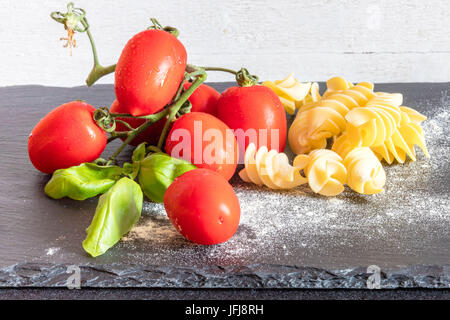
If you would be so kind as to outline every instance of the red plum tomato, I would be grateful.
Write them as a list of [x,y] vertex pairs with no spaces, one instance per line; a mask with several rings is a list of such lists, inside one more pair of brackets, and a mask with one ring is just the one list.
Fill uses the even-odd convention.
[[[220,93],[213,88],[205,84],[201,84],[192,94],[188,99],[191,102],[192,106],[191,112],[203,112],[208,113],[214,116],[218,115],[217,114],[217,103],[220,97]],[[191,82],[184,82],[184,89],[187,90],[191,86]]]
[[229,180],[235,172],[239,157],[239,151],[236,139],[228,126],[217,118],[209,114],[201,112],[191,112],[182,116],[174,122],[166,140],[165,149],[170,156],[183,159],[190,162],[198,167],[212,170],[222,175],[225,179]]
[[107,141],[107,133],[97,125],[93,119],[94,107],[82,101],[74,101],[62,105],[54,109],[43,118],[39,122],[33,129],[28,140],[28,149],[29,157],[32,163],[39,171],[50,174],[59,169],[66,168],[95,160],[99,157],[105,148]]
[[168,32],[161,30],[152,29],[143,31],[137,34],[130,39],[125,46],[118,60],[115,71],[115,91],[117,99],[120,103],[122,108],[128,113],[134,116],[146,115],[155,113],[171,102],[179,87],[183,78],[187,63],[187,54],[184,46],[176,37]]
[[164,197],[164,203],[165,209],[170,220],[176,229],[187,239],[198,244],[207,245],[211,245],[224,242],[231,238],[235,233],[238,227],[240,218],[240,208],[239,201],[231,185],[220,175],[210,170],[202,169],[196,169],[187,172],[175,179],[166,191]]
[[274,149],[279,152],[283,151],[286,145],[287,127],[287,123],[285,111],[278,96],[269,88],[259,85],[245,87],[233,87],[229,88],[222,93],[217,105],[217,113],[219,118],[235,131],[241,150],[246,149],[250,142],[253,142],[258,148],[265,145],[269,149]]

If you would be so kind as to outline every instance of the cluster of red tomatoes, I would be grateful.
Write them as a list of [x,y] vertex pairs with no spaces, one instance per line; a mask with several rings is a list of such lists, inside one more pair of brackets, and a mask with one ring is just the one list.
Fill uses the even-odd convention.
[[[286,118],[284,109],[277,95],[269,88],[258,85],[232,87],[221,93],[202,83],[189,98],[192,107],[190,112],[180,116],[170,123],[171,127],[166,139],[164,151],[170,155],[180,140],[174,134],[179,128],[189,132],[191,139],[211,128],[222,133],[223,148],[215,149],[216,161],[212,163],[190,160],[199,168],[180,175],[168,188],[164,197],[164,204],[168,215],[173,224],[185,238],[200,244],[214,244],[226,241],[236,232],[239,223],[240,209],[238,199],[228,181],[235,173],[239,158],[239,146],[235,136],[225,133],[231,129],[244,131],[265,129],[268,147],[283,151],[286,141]],[[128,114],[132,116],[118,118],[133,128],[139,127],[147,120],[135,117],[153,114],[162,110],[171,103],[182,82],[187,64],[187,53],[182,43],[168,31],[152,29],[140,32],[129,40],[122,52],[115,70],[115,90],[116,98],[109,111],[114,114]],[[100,157],[107,143],[107,134],[93,119],[95,108],[83,101],[73,101],[58,107],[45,116],[31,132],[28,143],[29,156],[34,166],[40,171],[50,174],[57,170],[93,161]],[[136,146],[143,141],[153,145],[157,143],[167,119],[162,118],[133,139],[130,144]],[[259,143],[262,137],[257,136],[257,142],[247,135],[241,146],[241,153],[250,142]],[[123,123],[117,122],[116,131],[121,132],[129,130]],[[204,150],[211,142],[201,140],[200,150]],[[272,147],[273,139],[271,135],[274,129],[277,133],[276,143]],[[201,123],[201,132],[195,132],[195,123]],[[232,159],[230,160],[229,145],[233,146]],[[192,84],[187,82],[182,85],[187,89]],[[199,144],[192,139],[191,148]],[[190,154],[194,157],[194,149]]]

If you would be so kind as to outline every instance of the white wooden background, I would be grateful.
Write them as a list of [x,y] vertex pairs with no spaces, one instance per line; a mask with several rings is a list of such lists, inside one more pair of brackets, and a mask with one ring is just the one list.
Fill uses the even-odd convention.
[[[120,1],[108,0],[74,0],[75,5],[86,10],[97,45],[102,64],[108,65],[116,61],[127,39],[148,26],[150,17],[157,17],[162,24],[175,26],[181,30],[180,38],[187,48],[189,62],[197,65],[222,66],[237,69],[244,66],[264,80],[281,78],[293,71],[301,81],[324,80],[333,75],[341,75],[353,81],[400,82],[414,82],[418,81],[437,82],[450,81],[450,1],[446,0],[362,0],[358,1],[328,0],[266,0],[262,1],[240,0],[215,1],[149,0]],[[69,49],[63,49],[59,37],[64,36],[63,27],[49,18],[50,11],[65,11],[67,1],[57,0],[28,1],[22,0],[0,0],[0,86],[23,84],[38,84],[60,86],[82,85],[92,63],[88,39],[85,34],[76,34],[78,47],[70,58]],[[210,73],[209,81],[221,81],[232,80],[231,75],[220,73]],[[113,83],[113,74],[102,79],[99,83]]]

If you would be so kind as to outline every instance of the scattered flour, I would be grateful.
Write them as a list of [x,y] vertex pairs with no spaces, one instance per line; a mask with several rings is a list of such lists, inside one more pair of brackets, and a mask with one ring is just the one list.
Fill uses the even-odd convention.
[[47,249],[46,250],[46,255],[48,256],[52,256],[62,248],[56,247],[52,247]]
[[444,91],[440,107],[429,105],[422,106],[419,110],[427,115],[428,119],[423,124],[426,139],[431,158],[427,160],[419,149],[417,153],[417,161],[385,166],[387,177],[385,192],[377,195],[360,195],[348,189],[337,197],[328,198],[312,193],[306,185],[287,191],[275,191],[245,183],[235,176],[231,182],[239,198],[241,207],[241,219],[238,231],[234,237],[225,243],[214,246],[198,246],[185,240],[180,236],[166,216],[163,205],[145,202],[142,221],[119,243],[128,253],[158,263],[175,260],[181,264],[204,263],[217,264],[238,264],[242,261],[247,265],[249,261],[274,263],[273,259],[279,259],[279,263],[298,259],[299,264],[310,258],[318,264],[331,255],[338,261],[342,255],[366,256],[373,247],[383,247],[391,258],[402,255],[414,257],[414,242],[426,243],[440,237],[447,237],[450,233],[449,165],[450,141],[450,98]]

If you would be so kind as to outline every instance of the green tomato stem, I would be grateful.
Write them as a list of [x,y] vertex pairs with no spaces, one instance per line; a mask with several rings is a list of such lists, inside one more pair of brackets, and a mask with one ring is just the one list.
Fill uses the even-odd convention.
[[93,67],[86,80],[86,83],[88,87],[92,86],[96,81],[102,77],[115,71],[116,64],[111,65],[104,68],[99,62],[97,51],[94,39],[90,31],[90,27],[86,17],[83,17],[80,21],[86,31],[88,37],[90,41],[93,57],[94,63]]
[[180,97],[181,94],[184,87],[184,84],[189,77],[187,72],[185,71],[183,78],[179,87],[173,99],[173,102],[177,101]]
[[128,130],[129,128],[129,131],[133,131],[137,129],[134,128],[126,122],[118,119],[115,119],[116,124],[117,123],[120,123],[124,125]]
[[200,67],[206,71],[218,71],[230,73],[234,75],[238,74],[236,73],[238,72],[231,69],[219,67]]
[[171,123],[182,106],[188,99],[195,90],[206,80],[207,76],[206,72],[201,68],[194,67],[190,65],[187,69],[194,68],[194,71],[187,74],[180,85],[179,92],[181,92],[180,88],[182,88],[186,77],[196,77],[195,81],[192,84],[187,90],[183,92],[179,98],[169,107],[170,111],[168,119],[167,119],[162,132],[159,139],[157,146],[158,149],[161,149],[167,134]]
[[147,119],[153,119],[155,114],[148,115],[142,116],[134,116],[130,114],[124,113],[110,113],[109,115],[113,117],[114,118],[130,118]]
[[245,87],[254,85],[258,84],[258,76],[254,75],[251,75],[246,68],[242,68],[238,71],[235,71],[227,68],[217,67],[201,67],[206,71],[218,71],[227,72],[232,74],[235,75],[236,82],[237,82],[239,86]]
[[[152,124],[160,120],[164,117],[168,115],[167,119],[160,137],[156,148],[161,149],[171,123],[179,110],[191,95],[207,78],[206,72],[203,69],[193,66],[186,69],[193,72],[186,73],[179,87],[173,103],[158,113],[140,117],[148,120],[137,128],[126,132],[126,136],[121,132],[113,131],[108,141],[109,142],[119,137],[126,137],[126,138],[121,145],[108,160],[107,165],[115,162],[116,158],[135,137],[145,130]],[[181,94],[185,79],[195,77],[197,78],[188,89]],[[123,114],[109,114],[114,117],[123,116],[133,117],[131,115]],[[120,120],[114,120],[116,121],[123,122]]]
[[114,72],[116,67],[116,64],[105,67],[104,67],[100,65],[94,65],[93,69],[91,71],[85,81],[88,87],[92,86],[95,82],[101,78],[106,75]]
[[170,33],[176,37],[178,37],[180,32],[179,31],[178,29],[170,26],[166,26],[164,27],[158,22],[156,18],[152,18],[150,19],[153,24],[153,26],[151,26],[148,28],[146,29],[153,29],[162,30],[167,32]]
[[91,46],[93,55],[94,63],[94,65],[99,65],[99,62],[95,42],[89,28],[90,27],[86,17],[83,17],[80,22],[85,27],[86,31],[87,34],[90,41]]
[[119,137],[127,137],[120,146],[108,160],[108,164],[113,163],[117,157],[130,142],[138,135],[145,130],[152,124],[160,120],[164,117],[170,112],[170,108],[166,108],[158,113],[147,116],[147,121],[137,128],[126,132],[113,132],[107,142],[109,142]]
[[147,151],[149,152],[156,153],[162,153],[162,150],[155,146],[151,145],[147,147]]

